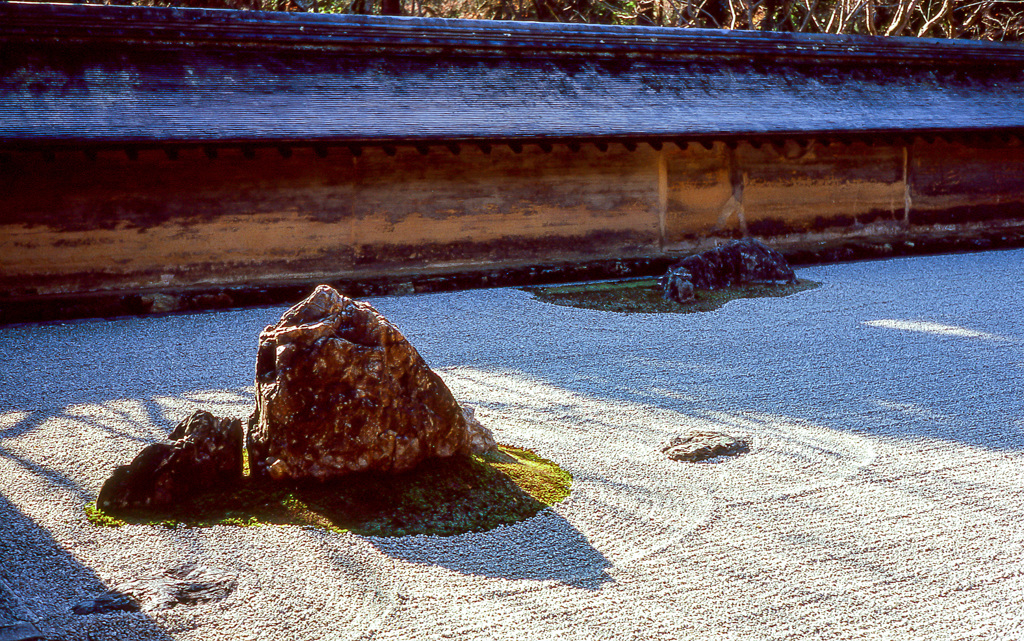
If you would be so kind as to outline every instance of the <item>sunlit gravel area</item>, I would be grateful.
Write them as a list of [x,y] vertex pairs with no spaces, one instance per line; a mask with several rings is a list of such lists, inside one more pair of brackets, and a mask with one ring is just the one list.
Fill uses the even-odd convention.
[[[628,315],[553,306],[514,288],[372,299],[372,304],[399,326],[455,393],[504,443],[531,449],[561,465],[575,476],[570,498],[530,520],[489,532],[450,537],[370,538],[300,527],[94,528],[82,512],[108,474],[197,408],[244,418],[251,410],[256,337],[284,308],[0,327],[0,588],[21,614],[53,639],[533,639],[1024,639],[1024,250],[832,265],[798,270],[798,277],[822,281],[822,287],[782,299],[739,300],[705,314]],[[225,601],[155,612],[74,615],[71,606],[116,584],[183,564],[196,563],[237,573],[237,589]],[[705,463],[670,461],[660,450],[670,436],[704,427],[749,439],[750,453]]]

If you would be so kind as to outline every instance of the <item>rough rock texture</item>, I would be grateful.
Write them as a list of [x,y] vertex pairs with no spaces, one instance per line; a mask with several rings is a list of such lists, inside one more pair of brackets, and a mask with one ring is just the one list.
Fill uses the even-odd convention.
[[719,456],[736,455],[749,451],[749,444],[744,440],[732,437],[726,434],[712,431],[696,431],[683,435],[673,436],[661,450],[673,460],[697,462],[715,458]]
[[34,624],[23,621],[19,621],[11,624],[0,625],[0,641],[42,641],[46,638],[38,629]]
[[197,411],[174,428],[168,440],[147,445],[128,466],[119,466],[103,485],[98,496],[97,504],[101,509],[112,512],[171,507],[187,497],[233,484],[242,478],[242,459],[243,431],[241,421],[236,418],[218,418],[206,411]]
[[665,299],[687,303],[689,294],[684,282],[688,272],[692,288],[710,290],[757,281],[777,281],[796,282],[795,274],[782,254],[755,239],[744,239],[730,242],[720,247],[689,257],[670,267],[667,273],[659,279]]
[[483,426],[475,417],[475,409],[469,406],[463,406],[463,414],[466,420],[469,433],[469,440],[468,451],[475,453],[480,453],[496,451],[498,444],[490,430]]
[[432,371],[400,331],[371,306],[348,298],[322,284],[305,300],[286,312],[277,325],[266,328],[260,335],[256,369],[256,410],[249,421],[248,444],[252,473],[280,479],[327,478],[361,470],[396,472],[406,471],[428,457],[446,457],[459,452],[483,451],[493,446],[493,439],[468,411],[461,408],[439,376]]
[[679,266],[673,266],[662,276],[657,281],[662,288],[663,296],[666,300],[682,303],[686,303],[695,300],[695,290],[692,281],[692,275],[686,268]]
[[146,577],[123,583],[99,595],[76,604],[71,610],[78,615],[101,614],[118,610],[131,611],[155,611],[168,609],[180,604],[189,605],[225,599],[237,586],[237,576],[225,570],[190,564],[166,571],[163,575]]

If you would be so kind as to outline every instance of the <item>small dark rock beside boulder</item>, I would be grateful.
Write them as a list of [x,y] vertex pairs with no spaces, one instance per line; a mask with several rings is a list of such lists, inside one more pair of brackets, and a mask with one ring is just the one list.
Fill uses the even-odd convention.
[[687,434],[673,436],[661,450],[672,460],[695,462],[704,461],[721,456],[737,455],[749,452],[749,443],[742,439],[732,437],[726,434],[712,431],[694,431]]
[[96,504],[100,509],[114,513],[141,509],[152,510],[171,507],[192,496],[233,485],[242,478],[243,468],[242,459],[243,433],[241,420],[233,418],[218,418],[206,411],[197,411],[174,428],[168,440],[147,445],[128,466],[119,466],[101,488]]
[[713,290],[745,283],[783,281],[796,284],[795,274],[782,254],[755,239],[744,239],[730,242],[720,247],[689,257],[670,267],[667,273],[659,279],[664,299],[687,303],[693,299],[693,289]]

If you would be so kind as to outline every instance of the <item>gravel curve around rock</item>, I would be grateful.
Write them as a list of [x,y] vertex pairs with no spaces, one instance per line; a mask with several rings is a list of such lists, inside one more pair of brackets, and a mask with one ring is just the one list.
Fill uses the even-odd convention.
[[[116,464],[124,463],[196,408],[243,417],[250,411],[257,333],[284,311],[276,308],[0,328],[0,583],[17,595],[28,617],[52,639],[98,639],[1018,639],[1024,637],[1024,337],[1022,250],[831,265],[797,271],[825,285],[784,299],[735,300],[717,312],[685,315],[626,315],[553,306],[513,288],[372,299],[502,442],[535,450],[573,473],[570,498],[528,521],[489,532],[450,537],[371,538],[298,527],[95,528],[81,511]],[[149,613],[70,614],[72,605],[109,587],[183,563],[200,563],[237,572],[238,588],[224,601]],[[670,436],[692,428],[718,430],[750,440],[749,454],[703,464],[669,461],[659,449]]]

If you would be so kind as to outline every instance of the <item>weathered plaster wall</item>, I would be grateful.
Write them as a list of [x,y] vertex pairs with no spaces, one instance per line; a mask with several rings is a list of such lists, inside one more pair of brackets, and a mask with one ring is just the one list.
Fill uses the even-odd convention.
[[134,161],[121,151],[100,151],[93,160],[78,152],[59,153],[50,161],[34,153],[9,157],[0,185],[5,196],[0,225],[0,289],[15,295],[115,288],[251,282],[330,275],[450,268],[472,262],[537,261],[645,253],[659,246],[657,160],[651,148],[630,152],[617,145],[604,154],[593,147],[576,152],[557,144],[549,154],[531,146],[519,153],[500,145],[486,153],[476,146],[462,146],[457,155],[445,147],[432,147],[425,155],[411,147],[398,148],[392,157],[380,148],[366,148],[357,156],[346,148],[334,149],[323,159],[310,149],[296,148],[285,158],[275,148],[258,150],[248,159],[241,150],[224,150],[211,159],[200,150],[182,151],[174,161],[161,151],[143,151]]
[[987,222],[994,224],[1004,221],[1024,219],[1024,148],[1021,144],[1001,145],[979,141],[969,145],[951,143],[939,139],[930,144],[918,143],[912,147],[909,162],[909,175],[911,204],[909,222],[918,225],[954,225],[969,221]]
[[900,148],[890,146],[874,147],[863,143],[841,144],[812,140],[799,144],[793,141],[755,146],[742,141],[733,148],[718,142],[710,150],[698,144],[688,145],[685,151],[670,150],[667,164],[669,192],[666,231],[666,243],[698,240],[709,235],[749,234],[770,237],[860,225],[876,221],[902,218],[904,194]]
[[1024,223],[1024,146],[1014,139],[1004,144],[974,145],[942,141],[877,144],[810,141],[769,144],[657,145],[524,145],[519,154],[507,145],[433,147],[364,148],[357,156],[348,147],[332,147],[324,157],[307,148],[222,149],[212,158],[200,148],[179,150],[174,159],[162,150],[142,150],[133,158],[123,150],[7,154],[0,177],[3,206],[0,217],[0,294],[11,297],[78,292],[311,281],[387,274],[456,271],[473,267],[648,256],[694,249],[723,238],[752,234],[790,245],[865,233],[899,236],[932,226]]

